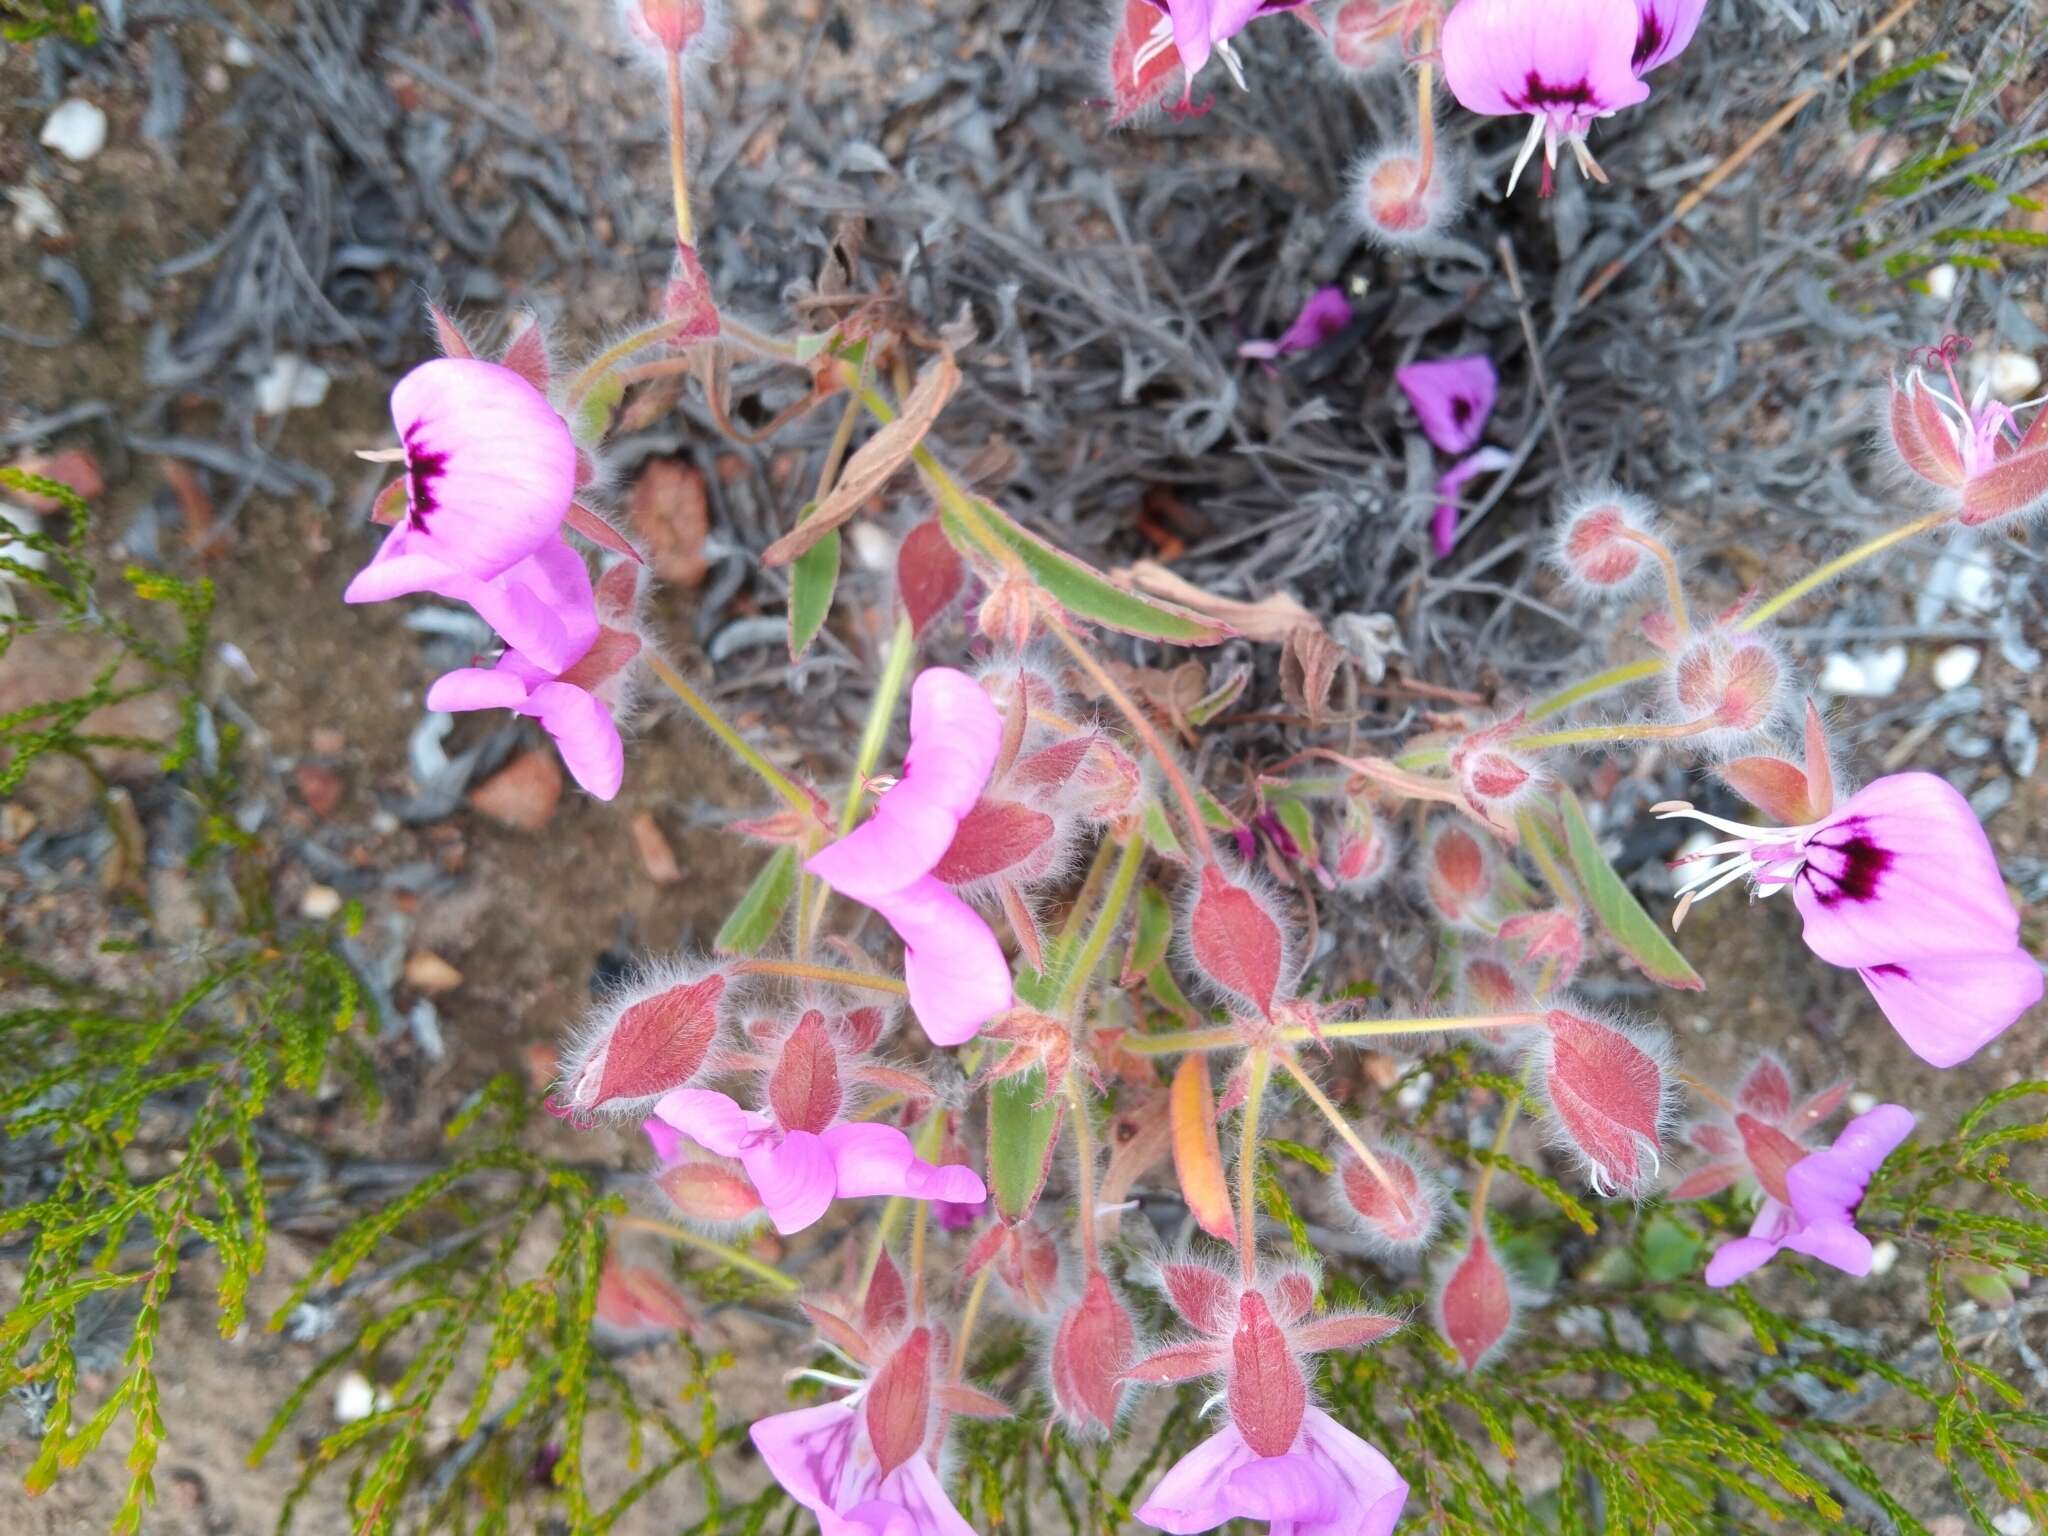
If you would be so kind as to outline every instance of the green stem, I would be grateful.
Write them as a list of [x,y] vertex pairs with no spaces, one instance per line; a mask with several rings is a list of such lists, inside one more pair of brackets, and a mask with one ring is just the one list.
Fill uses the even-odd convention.
[[1715,722],[1710,718],[1690,722],[1599,725],[1591,725],[1549,732],[1527,734],[1511,738],[1509,745],[1519,749],[1536,749],[1597,743],[1679,740],[1697,736],[1713,728]]
[[1238,1171],[1238,1240],[1241,1276],[1248,1286],[1255,1280],[1257,1263],[1255,1190],[1261,1107],[1271,1068],[1271,1053],[1260,1047],[1249,1054],[1246,1065],[1248,1080],[1242,1115],[1242,1132]]
[[731,968],[734,975],[762,975],[807,980],[904,996],[908,994],[906,984],[897,978],[802,962],[754,959],[737,962]]
[[1387,1170],[1373,1151],[1357,1133],[1335,1103],[1290,1053],[1283,1052],[1279,1058],[1282,1065],[1345,1143],[1385,1191],[1404,1221],[1412,1214],[1406,1196],[1393,1182]]
[[1528,710],[1525,718],[1534,722],[1562,712],[1587,699],[1637,681],[1657,676],[1666,669],[1667,663],[1664,657],[1647,657],[1615,667],[1553,693],[1539,701]]
[[1058,1010],[1063,1017],[1072,1013],[1093,976],[1130,900],[1143,859],[1144,847],[1142,838],[1132,835],[1123,841],[1110,887],[1085,943],[1073,962],[1060,996]]
[[1084,1266],[1084,1278],[1099,1267],[1094,1169],[1093,1131],[1088,1104],[1080,1086],[1078,1073],[1070,1070],[1066,1076],[1065,1089],[1069,1104],[1069,1120],[1073,1130],[1076,1160],[1078,1219],[1079,1226],[1078,1239]]
[[[1305,1025],[1291,1025],[1272,1031],[1271,1038],[1287,1043],[1385,1037],[1429,1033],[1524,1027],[1542,1022],[1544,1015],[1537,1013],[1446,1017],[1416,1017],[1370,1020],[1340,1020],[1323,1023],[1313,1029]],[[1198,1030],[1126,1035],[1119,1047],[1136,1055],[1211,1053],[1243,1047],[1244,1035],[1234,1027],[1217,1027]]]
[[1860,563],[1896,545],[1940,526],[1949,520],[1949,512],[1930,514],[1872,539],[1825,564],[1790,585],[1742,618],[1735,627],[1742,632],[1754,631],[1788,606]]
[[[887,1200],[877,1221],[876,1230],[866,1254],[858,1290],[860,1305],[864,1307],[868,1290],[880,1261],[909,1201],[904,1196],[891,1196]],[[934,1161],[939,1152],[944,1132],[944,1115],[935,1108],[920,1126],[914,1141],[914,1151],[919,1158],[927,1162]]]
[[670,163],[676,234],[681,246],[695,246],[689,203],[686,163],[686,137],[683,78],[679,53],[669,52],[666,59],[666,80],[668,96],[670,143]]
[[731,1246],[682,1226],[648,1217],[629,1215],[613,1218],[613,1225],[654,1233],[714,1257],[724,1263],[741,1270],[785,1293],[795,1293],[801,1289],[801,1282],[762,1260]]
[[777,769],[736,731],[679,673],[657,654],[643,650],[642,654],[652,671],[715,736],[791,807],[807,817],[813,809],[813,800]]
[[583,399],[601,376],[621,361],[646,348],[664,341],[674,332],[674,321],[664,320],[634,331],[598,354],[570,377],[567,387],[567,398],[571,408]]

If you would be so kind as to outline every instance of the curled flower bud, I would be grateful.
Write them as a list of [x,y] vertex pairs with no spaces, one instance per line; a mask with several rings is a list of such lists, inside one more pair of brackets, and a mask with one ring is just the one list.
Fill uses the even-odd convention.
[[1505,836],[1513,838],[1517,808],[1541,787],[1540,769],[1532,756],[1512,745],[1512,738],[1525,729],[1525,717],[1520,714],[1459,738],[1450,748],[1449,765],[1468,806],[1480,817]]
[[1384,1177],[1377,1176],[1360,1158],[1346,1154],[1333,1175],[1334,1186],[1361,1233],[1376,1250],[1389,1254],[1413,1253],[1427,1246],[1440,1225],[1448,1198],[1440,1181],[1424,1167],[1411,1147],[1382,1144],[1373,1149]]
[[1670,670],[1672,697],[1684,721],[1705,722],[1712,731],[1741,735],[1756,732],[1769,726],[1780,710],[1787,668],[1769,643],[1753,635],[1744,635],[1717,628],[1695,635],[1680,650]]
[[1402,61],[1401,31],[1407,8],[1397,0],[1341,0],[1325,21],[1324,35],[1332,61],[1345,73],[1367,75],[1398,67]]
[[1671,1105],[1670,1074],[1664,1065],[1662,1042],[1653,1036],[1625,1030],[1561,1010],[1551,1010],[1536,1046],[1538,1077],[1562,1145],[1582,1159],[1596,1194],[1636,1193],[1656,1177],[1661,1161],[1661,1144]]
[[1456,822],[1440,821],[1425,844],[1423,876],[1426,893],[1440,916],[1451,924],[1467,923],[1482,913],[1490,901],[1495,872],[1495,856],[1490,845]]
[[[727,1228],[749,1222],[763,1210],[762,1198],[737,1164],[729,1159],[706,1157],[673,1163],[656,1176],[656,1183],[681,1215],[699,1225],[711,1228]],[[668,1130],[663,1122],[651,1119],[647,1126]]]
[[1610,485],[1580,493],[1565,505],[1561,519],[1553,560],[1575,589],[1587,596],[1618,593],[1628,590],[1656,569],[1650,542],[1656,538],[1656,513],[1647,501]]
[[1550,986],[1564,986],[1575,973],[1583,956],[1583,936],[1580,917],[1577,912],[1561,909],[1547,909],[1536,912],[1518,914],[1503,921],[1499,933],[1503,945],[1523,945],[1521,960],[1534,967],[1550,961]]
[[1468,1372],[1475,1372],[1497,1353],[1512,1332],[1517,1308],[1516,1288],[1483,1230],[1473,1230],[1469,1247],[1456,1263],[1435,1298],[1435,1310],[1440,1331],[1456,1351]]
[[1441,141],[1435,147],[1425,180],[1420,146],[1408,142],[1392,145],[1362,156],[1351,174],[1349,205],[1364,234],[1386,246],[1396,248],[1416,245],[1438,234],[1456,217],[1461,207],[1462,165]]
[[1032,586],[1022,579],[1003,578],[987,595],[976,614],[979,630],[998,645],[1012,652],[1022,651],[1029,643],[1034,620]]
[[714,46],[722,34],[723,10],[721,0],[622,0],[621,7],[629,33],[644,45],[678,55]]
[[1099,1268],[1089,1274],[1080,1300],[1067,1310],[1054,1333],[1049,1362],[1053,1398],[1069,1430],[1083,1436],[1105,1435],[1114,1429],[1129,1391],[1127,1373],[1137,1357],[1136,1335],[1131,1315]]
[[1524,988],[1512,970],[1498,959],[1482,955],[1467,959],[1459,972],[1461,994],[1476,1012],[1504,1013],[1516,1010],[1524,1000]]
[[1376,887],[1393,867],[1394,857],[1390,833],[1367,811],[1354,807],[1353,813],[1347,816],[1341,829],[1331,840],[1329,863],[1330,873],[1339,887],[1352,894],[1362,894]]
[[696,1318],[675,1286],[659,1271],[646,1266],[624,1264],[608,1249],[601,1269],[593,1318],[597,1334],[606,1341],[624,1345],[664,1338],[678,1332],[695,1332]]
[[1283,985],[1291,978],[1291,948],[1287,930],[1266,894],[1226,875],[1218,864],[1204,865],[1195,881],[1183,924],[1187,953],[1200,974],[1215,990],[1270,1016]]
[[572,1115],[644,1115],[661,1096],[690,1082],[704,1065],[721,1026],[727,978],[719,971],[697,978],[678,967],[662,967],[610,997],[595,1010],[565,1054],[560,1102]]

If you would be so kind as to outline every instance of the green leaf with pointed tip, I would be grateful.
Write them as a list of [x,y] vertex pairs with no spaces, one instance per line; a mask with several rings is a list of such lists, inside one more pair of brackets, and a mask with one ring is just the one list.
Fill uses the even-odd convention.
[[1661,925],[1644,910],[1605,856],[1578,800],[1569,788],[1559,785],[1556,800],[1572,865],[1589,903],[1605,929],[1625,953],[1655,982],[1674,989],[1703,990],[1703,981],[1667,937]]
[[1138,914],[1125,974],[1146,975],[1163,962],[1172,936],[1172,908],[1165,896],[1155,887],[1148,885],[1140,889],[1138,900]]
[[[791,582],[788,610],[789,647],[792,660],[800,660],[819,632],[830,613],[840,571],[842,543],[840,533],[835,528],[790,564]],[[814,503],[804,509],[803,518],[808,518],[816,508]]]
[[1187,863],[1187,855],[1161,803],[1156,798],[1147,801],[1141,814],[1141,828],[1148,844],[1161,856],[1182,864]]
[[[1018,560],[1030,577],[1070,614],[1122,633],[1189,646],[1216,645],[1234,633],[1228,627],[1187,610],[1117,587],[1099,572],[1028,531],[991,503],[975,498],[974,509],[1002,552]],[[941,524],[958,549],[987,559],[998,552],[987,548],[956,510],[941,504]]]
[[797,860],[795,847],[785,846],[776,850],[722,926],[713,942],[715,951],[722,954],[749,954],[759,949],[775,932],[797,886]]
[[613,370],[601,376],[575,407],[574,429],[579,441],[591,443],[599,441],[609,431],[614,411],[624,397],[626,386],[622,375]]
[[[1056,1096],[1047,1103],[1048,1082],[1042,1069],[1036,1067],[992,1083],[989,1092],[989,1134],[988,1183],[1000,1214],[1007,1220],[1020,1221],[1034,1209],[1045,1182],[1063,1116],[1064,1100]],[[1026,969],[1016,977],[1015,990],[1019,1004],[1044,1011],[1056,1006],[1057,988],[1051,976]]]

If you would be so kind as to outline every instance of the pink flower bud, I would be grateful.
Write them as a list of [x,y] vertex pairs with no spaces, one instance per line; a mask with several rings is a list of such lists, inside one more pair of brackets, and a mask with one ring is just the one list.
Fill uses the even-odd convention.
[[1512,970],[1496,958],[1481,955],[1465,960],[1460,972],[1461,991],[1475,1012],[1503,1013],[1517,1011],[1525,997],[1523,985]]
[[1547,909],[1542,911],[1518,914],[1502,922],[1499,932],[1500,941],[1507,946],[1523,946],[1521,959],[1526,964],[1537,968],[1550,961],[1551,987],[1561,987],[1571,980],[1583,958],[1583,937],[1579,913],[1561,909]]
[[565,1107],[574,1114],[643,1114],[663,1095],[688,1083],[703,1066],[721,1026],[726,979],[721,971],[694,980],[670,970],[622,991],[600,1007],[565,1054],[562,1096]]
[[664,292],[663,315],[670,324],[668,339],[671,345],[684,346],[717,339],[721,330],[720,315],[712,288],[694,247],[678,240],[674,270]]
[[743,1223],[758,1215],[763,1208],[760,1195],[735,1162],[722,1158],[704,1158],[681,1162],[667,1168],[656,1176],[656,1183],[682,1216],[708,1227],[725,1227]]
[[1135,1331],[1130,1315],[1100,1270],[1090,1272],[1080,1301],[1069,1309],[1056,1328],[1050,1358],[1051,1385],[1055,1402],[1069,1429],[1084,1436],[1113,1431],[1127,1392],[1126,1373],[1137,1358]]
[[1352,894],[1363,894],[1378,886],[1394,865],[1393,851],[1388,833],[1370,813],[1355,807],[1331,841],[1329,856],[1330,873],[1339,887]]
[[1247,1289],[1239,1297],[1237,1327],[1232,1339],[1225,1395],[1232,1422],[1255,1456],[1284,1457],[1292,1449],[1307,1408],[1306,1380],[1285,1333],[1259,1290]]
[[1483,1231],[1473,1230],[1469,1247],[1460,1258],[1434,1300],[1439,1327],[1470,1373],[1479,1369],[1501,1348],[1512,1330],[1516,1312],[1515,1288]]
[[783,1130],[822,1133],[836,1121],[844,1101],[837,1049],[820,1011],[807,1011],[785,1041],[768,1077],[767,1092],[769,1104]]
[[1407,7],[1398,0],[1341,0],[1326,22],[1325,36],[1333,61],[1342,69],[1353,74],[1369,74],[1396,67],[1402,62],[1401,29]]
[[1183,72],[1180,54],[1173,46],[1158,46],[1155,36],[1163,27],[1171,37],[1171,22],[1164,12],[1147,0],[1124,0],[1122,12],[1108,40],[1107,64],[1112,126],[1121,126],[1155,110],[1182,91]]
[[932,1400],[932,1332],[927,1326],[913,1329],[874,1375],[864,1402],[865,1424],[881,1477],[885,1477],[923,1450],[930,1428]]
[[1674,701],[1686,721],[1710,720],[1715,731],[1743,734],[1765,729],[1778,713],[1786,670],[1768,641],[1717,629],[1697,634],[1681,648],[1670,671]]
[[597,1333],[617,1343],[631,1343],[694,1331],[697,1320],[681,1294],[663,1273],[649,1267],[621,1263],[613,1252],[607,1250],[601,1271],[594,1314]]
[[1073,736],[1024,755],[1014,766],[1006,782],[1048,807],[1069,807],[1097,825],[1118,821],[1134,808],[1143,788],[1142,771],[1133,757],[1105,735],[1086,734]]
[[898,591],[916,636],[920,636],[960,598],[967,581],[966,565],[943,531],[938,518],[933,517],[911,529],[899,547],[897,561]]
[[1564,1145],[1584,1160],[1592,1187],[1600,1194],[1636,1192],[1654,1178],[1659,1166],[1661,1141],[1670,1106],[1670,1078],[1660,1057],[1659,1042],[1557,1009],[1547,1014],[1544,1034],[1538,1044],[1541,1083]]
[[722,9],[719,0],[622,0],[622,7],[629,31],[638,41],[674,54],[681,54],[706,41],[717,31]]
[[1350,205],[1363,232],[1383,245],[1396,248],[1416,245],[1440,233],[1457,216],[1462,200],[1458,190],[1463,171],[1449,147],[1439,139],[1427,183],[1420,185],[1421,160],[1419,146],[1412,143],[1396,144],[1368,154],[1358,162],[1351,176]]
[[931,873],[939,880],[955,887],[970,887],[996,879],[1018,886],[1031,884],[1054,872],[1064,861],[1066,839],[1054,817],[1016,801],[982,796],[961,819],[953,840]]
[[1433,906],[1445,921],[1455,924],[1471,920],[1489,903],[1494,879],[1494,854],[1491,848],[1463,826],[1453,822],[1438,821],[1425,847],[1423,876],[1426,891]]
[[1388,1253],[1416,1252],[1431,1242],[1441,1221],[1446,1198],[1440,1181],[1425,1171],[1411,1148],[1382,1145],[1372,1148],[1386,1179],[1379,1178],[1357,1156],[1346,1154],[1333,1175],[1337,1192],[1362,1233],[1375,1248]]
[[870,1340],[890,1337],[909,1320],[909,1296],[901,1271],[886,1249],[880,1253],[863,1298],[861,1320],[864,1333]]
[[1029,643],[1034,621],[1032,589],[1028,582],[1004,577],[988,594],[977,613],[977,627],[994,643],[1010,652],[1021,652]]
[[1281,986],[1289,974],[1290,950],[1287,933],[1264,896],[1226,876],[1214,863],[1202,867],[1185,921],[1187,948],[1195,966],[1215,989],[1270,1016]]
[[1575,496],[1564,508],[1554,559],[1573,586],[1588,595],[1624,592],[1656,569],[1655,557],[1641,540],[1655,536],[1656,516],[1649,502],[1609,485]]
[[1449,765],[1467,804],[1483,821],[1512,837],[1517,808],[1541,787],[1540,770],[1533,757],[1511,745],[1511,738],[1525,729],[1525,717],[1521,713],[1459,738],[1450,748]]

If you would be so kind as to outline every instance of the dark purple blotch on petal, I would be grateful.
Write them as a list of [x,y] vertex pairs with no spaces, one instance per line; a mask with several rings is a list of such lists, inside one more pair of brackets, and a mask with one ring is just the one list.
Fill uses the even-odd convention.
[[1911,973],[1904,965],[1888,962],[1864,968],[1867,973],[1910,980]]
[[419,442],[416,427],[406,437],[406,457],[410,522],[417,529],[423,532],[427,530],[427,518],[437,505],[434,484],[446,470],[447,454],[427,447]]
[[1550,107],[1566,106],[1590,109],[1597,105],[1589,79],[1582,77],[1573,83],[1561,85],[1547,82],[1533,69],[1527,73],[1522,96],[1509,98],[1523,111],[1538,112]]
[[1841,842],[1829,842],[1815,838],[1808,849],[1823,849],[1837,856],[1833,868],[1823,869],[1811,857],[1800,873],[1824,908],[1836,906],[1845,901],[1864,903],[1876,899],[1882,879],[1895,857],[1870,837],[1862,818],[1854,818],[1829,829],[1830,833],[1847,833]]
[[1662,20],[1653,10],[1646,10],[1642,13],[1638,38],[1632,56],[1632,66],[1640,73],[1643,63],[1658,51],[1665,38]]

